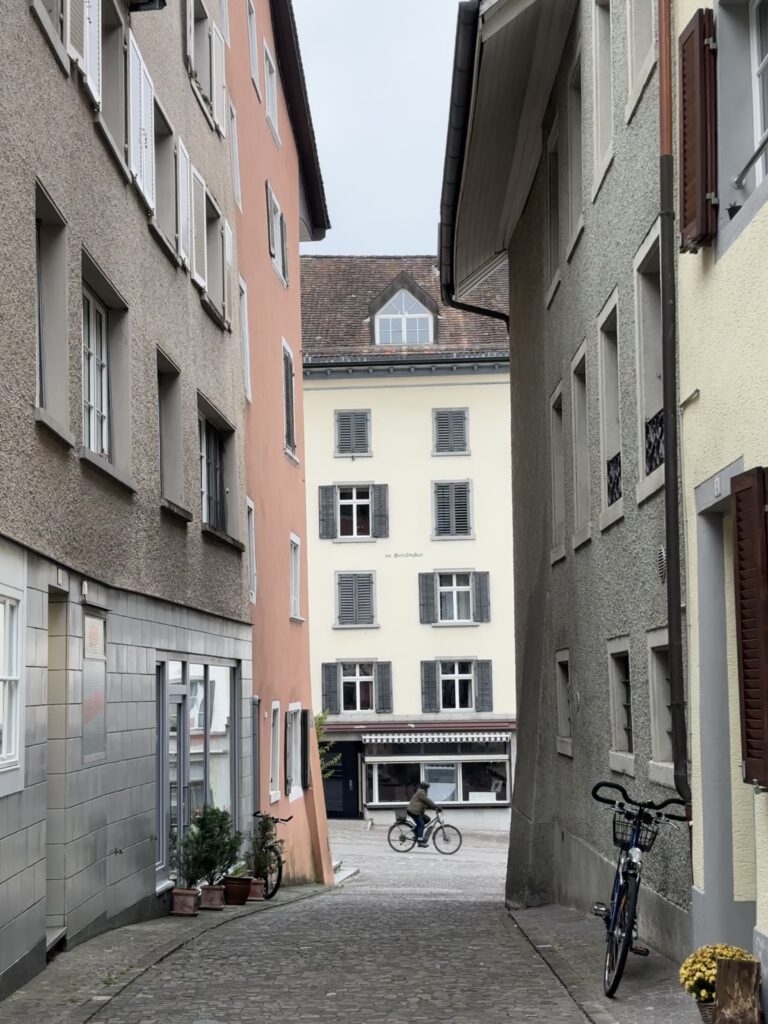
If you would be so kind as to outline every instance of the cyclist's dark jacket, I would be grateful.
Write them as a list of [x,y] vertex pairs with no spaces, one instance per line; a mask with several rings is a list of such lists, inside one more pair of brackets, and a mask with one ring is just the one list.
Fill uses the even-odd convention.
[[427,809],[437,810],[437,806],[427,795],[426,791],[422,789],[418,789],[413,795],[406,809],[407,813],[414,815],[423,815]]

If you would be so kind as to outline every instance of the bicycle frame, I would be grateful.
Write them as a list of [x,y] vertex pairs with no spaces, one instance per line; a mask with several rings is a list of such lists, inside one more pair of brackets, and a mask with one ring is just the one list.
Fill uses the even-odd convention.
[[633,825],[632,832],[631,846],[629,851],[621,850],[618,858],[612,894],[610,915],[606,923],[607,930],[611,931],[615,929],[618,923],[617,918],[619,910],[618,896],[626,873],[636,874],[639,884],[642,871],[642,853],[638,846],[638,842],[640,830],[640,815],[636,815],[636,819]]

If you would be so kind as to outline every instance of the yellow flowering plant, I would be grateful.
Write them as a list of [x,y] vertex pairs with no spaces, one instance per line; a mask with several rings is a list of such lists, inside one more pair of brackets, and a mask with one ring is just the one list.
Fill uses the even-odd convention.
[[710,1003],[715,1000],[715,988],[718,960],[727,959],[754,961],[754,957],[742,948],[723,944],[701,946],[684,961],[679,970],[679,979],[682,986],[697,1002]]

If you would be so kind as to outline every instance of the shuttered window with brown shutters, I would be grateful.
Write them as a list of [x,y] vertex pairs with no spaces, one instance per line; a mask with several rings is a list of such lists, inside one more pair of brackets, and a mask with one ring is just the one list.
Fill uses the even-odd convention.
[[716,190],[716,91],[713,11],[701,8],[694,16],[681,35],[679,45],[680,103],[680,223],[682,252],[697,252],[700,247],[711,243],[716,233],[717,221]]
[[746,783],[768,786],[768,544],[766,538],[766,470],[758,467],[736,477],[732,484],[733,554],[735,585],[735,600],[742,743],[743,778]]

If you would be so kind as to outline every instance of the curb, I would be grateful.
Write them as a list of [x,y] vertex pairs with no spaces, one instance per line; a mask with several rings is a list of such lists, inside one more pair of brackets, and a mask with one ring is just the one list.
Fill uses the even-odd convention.
[[334,883],[336,887],[341,886],[354,877],[358,876],[360,873],[360,867],[353,867],[355,868],[350,868],[336,872],[334,878]]

